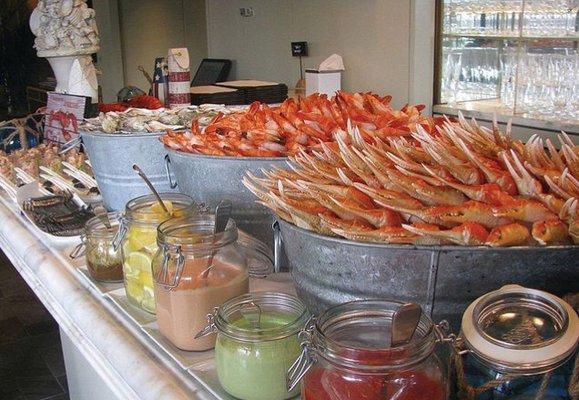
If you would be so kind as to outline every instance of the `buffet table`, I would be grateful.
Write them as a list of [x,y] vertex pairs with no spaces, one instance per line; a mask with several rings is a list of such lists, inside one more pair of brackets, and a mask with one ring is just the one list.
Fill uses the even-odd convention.
[[103,286],[94,285],[84,274],[82,260],[73,261],[67,256],[78,243],[78,238],[58,238],[49,236],[39,230],[22,215],[14,203],[0,197],[0,246],[24,279],[59,324],[62,340],[71,398],[78,399],[216,399],[212,394],[196,381],[193,374],[208,370],[207,364],[212,357],[210,352],[194,354],[187,360],[178,362],[164,351],[145,331],[137,317],[123,312],[115,301],[115,289],[122,289],[122,283]]

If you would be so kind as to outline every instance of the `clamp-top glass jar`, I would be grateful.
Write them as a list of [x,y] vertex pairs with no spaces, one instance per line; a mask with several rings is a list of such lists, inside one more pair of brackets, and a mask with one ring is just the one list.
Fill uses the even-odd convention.
[[214,309],[230,299],[247,293],[249,289],[249,278],[245,255],[241,246],[237,244],[238,231],[234,220],[230,218],[223,232],[214,234],[214,215],[205,214],[193,217],[172,219],[160,224],[158,228],[158,240],[159,249],[153,261],[153,270],[157,316],[157,320],[161,333],[180,349],[190,351],[201,351],[213,348],[215,344],[215,335],[196,339],[195,335],[207,324],[207,315],[212,313]]
[[117,248],[113,245],[114,239],[119,230],[118,213],[109,213],[108,218],[111,226],[108,229],[99,217],[94,217],[87,221],[84,228],[84,234],[81,238],[81,242],[70,255],[73,260],[85,254],[88,271],[91,277],[97,281],[104,282],[121,282],[123,278],[122,264],[123,262],[121,250]]
[[438,336],[434,325],[428,316],[422,313],[417,327],[411,339],[408,343],[392,347],[391,342],[393,316],[403,303],[378,300],[349,302],[330,308],[318,318],[314,325],[304,332],[303,354],[288,373],[288,384],[293,385],[303,376],[302,387],[302,400],[445,400],[447,396],[447,381],[440,361],[434,353]]
[[[579,344],[579,318],[571,306],[559,298],[543,291],[525,288],[517,285],[509,285],[476,299],[467,309],[463,316],[457,351],[467,354],[455,362],[461,372],[457,373],[459,392],[476,392],[475,400],[496,400],[500,399],[519,400],[561,400],[570,398],[568,392],[573,366],[573,357]],[[475,390],[491,381],[495,384],[483,391]]]
[[215,354],[218,377],[221,384],[226,391],[236,398],[244,400],[284,400],[298,395],[298,389],[288,390],[286,386],[286,371],[298,357],[301,350],[298,335],[305,327],[310,317],[304,304],[295,297],[284,293],[266,292],[258,292],[235,298],[225,303],[210,316],[210,324],[200,335],[218,331]]
[[173,193],[161,193],[160,195],[167,209],[168,213],[164,211],[154,195],[147,195],[135,198],[127,203],[119,232],[119,237],[117,241],[121,242],[123,257],[123,269],[126,294],[129,301],[133,304],[151,313],[155,313],[155,308],[152,269],[152,260],[157,251],[157,228],[160,223],[170,218],[194,215],[197,211],[195,203],[192,198],[186,195]]

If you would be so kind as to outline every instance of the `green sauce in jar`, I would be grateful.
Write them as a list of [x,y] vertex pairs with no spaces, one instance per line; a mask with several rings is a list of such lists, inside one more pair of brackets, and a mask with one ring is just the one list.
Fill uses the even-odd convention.
[[[289,393],[286,388],[286,375],[288,370],[300,355],[301,349],[298,334],[305,324],[309,316],[302,303],[295,297],[279,293],[255,293],[233,299],[221,307],[215,320],[218,331],[215,353],[219,381],[225,390],[234,397],[244,400],[283,400],[298,396],[299,386]],[[249,307],[244,309],[244,305]]]

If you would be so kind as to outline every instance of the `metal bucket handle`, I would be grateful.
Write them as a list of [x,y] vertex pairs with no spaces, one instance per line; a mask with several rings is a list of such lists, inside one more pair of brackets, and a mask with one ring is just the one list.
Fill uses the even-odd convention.
[[164,158],[165,160],[165,165],[166,175],[170,185],[170,189],[174,189],[178,186],[177,182],[173,182],[172,178],[171,169],[171,162],[170,158],[168,154],[166,154]]
[[274,246],[274,250],[273,248],[274,256],[274,272],[277,273],[281,272],[282,263],[281,259],[282,257],[283,245],[281,231],[279,222],[277,220],[272,223]]
[[84,142],[82,142],[82,137],[79,135],[73,139],[63,144],[58,154],[61,155],[66,153]]

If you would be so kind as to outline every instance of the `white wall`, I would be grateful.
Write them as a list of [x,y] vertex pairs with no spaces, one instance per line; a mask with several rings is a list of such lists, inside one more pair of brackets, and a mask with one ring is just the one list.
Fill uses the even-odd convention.
[[93,4],[96,14],[96,19],[100,34],[100,45],[101,49],[97,55],[97,68],[100,72],[98,80],[102,90],[103,99],[106,103],[116,101],[116,95],[119,89],[124,86],[123,65],[121,46],[118,12],[118,0],[94,0]]
[[[411,8],[414,2],[419,6],[434,4],[432,0],[230,0],[206,0],[208,50],[210,57],[234,59],[236,66],[236,77],[275,80],[294,86],[299,76],[298,59],[291,57],[290,42],[305,40],[309,43],[310,56],[304,59],[305,66],[313,67],[334,52],[343,56],[346,68],[343,78],[343,88],[350,91],[370,91],[393,95],[395,104],[399,107],[410,100],[410,59],[416,56],[410,49],[410,28],[417,22],[411,19]],[[253,7],[256,16],[248,18],[240,17],[239,7]],[[427,29],[429,36],[433,26],[419,26],[418,29]],[[414,101],[421,101],[415,97],[419,90],[412,96]],[[421,100],[430,102],[429,97]]]
[[174,47],[188,47],[193,74],[201,59],[207,56],[207,48],[205,10],[205,0],[119,0],[119,13],[121,37],[124,78],[125,85],[134,85],[146,91],[149,89],[149,85],[141,72],[136,69],[141,65],[152,75],[155,57],[167,56],[167,49]]

